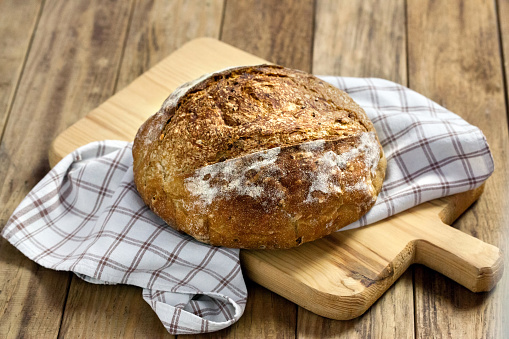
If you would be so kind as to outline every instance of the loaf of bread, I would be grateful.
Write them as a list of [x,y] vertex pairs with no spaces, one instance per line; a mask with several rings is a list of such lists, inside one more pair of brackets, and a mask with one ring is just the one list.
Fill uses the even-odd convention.
[[169,96],[157,113],[149,118],[139,129],[133,147],[135,185],[145,203],[173,228],[186,233],[200,241],[214,245],[241,248],[291,248],[327,235],[357,220],[371,208],[380,192],[386,169],[386,159],[372,123],[361,108],[347,94],[310,74],[274,65],[260,65],[234,68],[208,75],[180,87]]

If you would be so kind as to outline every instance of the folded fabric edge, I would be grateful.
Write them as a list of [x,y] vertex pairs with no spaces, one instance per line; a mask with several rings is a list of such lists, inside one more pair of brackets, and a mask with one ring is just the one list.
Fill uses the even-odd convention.
[[485,164],[489,172],[488,178],[492,175],[495,169],[495,164],[493,156],[488,142],[485,135],[484,134],[481,129],[477,127],[478,130],[481,136],[479,140],[480,146],[485,146],[488,150],[488,158],[482,158],[485,160]]
[[[182,334],[188,334],[207,333],[221,330],[226,328],[238,321],[243,314],[245,309],[245,303],[242,305],[227,296],[215,293],[199,293],[215,299],[220,299],[227,302],[233,306],[235,311],[232,319],[222,322],[213,321],[198,316],[181,308],[177,307],[158,301],[149,299],[147,291],[144,288],[143,298],[152,308],[168,332],[173,335]],[[171,319],[170,323],[164,319]],[[200,323],[199,330],[197,324]]]

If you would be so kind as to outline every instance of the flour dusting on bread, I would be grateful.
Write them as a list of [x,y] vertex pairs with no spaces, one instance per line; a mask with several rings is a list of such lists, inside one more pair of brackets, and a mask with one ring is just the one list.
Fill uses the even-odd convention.
[[[239,158],[217,163],[200,168],[195,172],[193,176],[189,177],[184,180],[185,187],[190,193],[196,197],[196,204],[207,207],[216,199],[220,198],[224,199],[234,194],[248,196],[252,198],[259,198],[264,191],[264,178],[274,175],[277,170],[275,163],[278,155],[280,151],[280,147],[270,149],[255,153]],[[259,180],[252,180],[255,175],[260,175],[258,174],[263,173],[262,177],[256,178]],[[276,191],[273,197],[278,195]]]
[[[199,169],[191,176],[185,179],[185,187],[195,198],[194,205],[206,210],[215,201],[219,199],[228,199],[235,196],[247,196],[265,202],[284,198],[285,190],[281,185],[268,185],[266,181],[280,182],[287,172],[277,161],[281,151],[280,147],[274,148],[206,166]],[[357,138],[359,143],[347,151],[339,154],[332,150],[327,150],[326,140],[318,140],[291,147],[284,148],[284,152],[291,151],[303,161],[315,164],[315,169],[312,173],[308,173],[308,168],[293,168],[292,171],[300,171],[299,177],[306,178],[309,183],[309,187],[305,203],[309,203],[318,200],[312,193],[319,191],[326,195],[334,194],[339,195],[344,192],[361,191],[371,197],[373,190],[371,179],[372,172],[378,165],[380,157],[380,149],[375,134],[371,132],[364,132]],[[345,173],[349,171],[353,160],[363,164],[367,175],[355,177],[353,181],[344,179]],[[297,148],[300,152],[296,152],[292,148]]]
[[[346,182],[340,178],[349,168],[351,162],[357,158],[362,157],[361,161],[365,164],[365,167],[373,176],[380,158],[380,148],[374,132],[365,132],[360,135],[360,143],[346,152],[338,154],[331,150],[324,153],[317,159],[316,175],[312,181],[307,198],[304,202],[311,202],[317,199],[313,197],[313,192],[319,191],[325,194],[342,194],[342,184],[345,190],[350,192],[356,190],[365,190],[371,192],[370,185],[365,184],[362,180],[366,180],[366,177],[358,177],[356,181],[352,183]],[[306,150],[309,146],[305,145]],[[372,178],[369,178],[370,183]]]

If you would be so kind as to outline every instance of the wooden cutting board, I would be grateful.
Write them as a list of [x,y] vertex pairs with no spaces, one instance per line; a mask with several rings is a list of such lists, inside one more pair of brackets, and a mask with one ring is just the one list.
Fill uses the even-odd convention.
[[[489,291],[501,277],[503,268],[500,250],[447,225],[451,223],[481,195],[483,186],[475,190],[422,204],[398,215],[366,227],[337,233],[294,249],[269,251],[257,250],[241,250],[241,260],[245,275],[256,282],[309,310],[325,317],[342,320],[354,318],[365,312],[404,272],[412,263],[421,263],[449,277],[474,292]],[[54,165],[63,157],[78,147],[97,140],[112,139],[132,141],[139,126],[151,115],[157,111],[164,100],[176,87],[201,75],[232,66],[259,64],[266,61],[213,39],[203,38],[191,41],[152,68],[62,133],[55,139],[49,152],[50,165]]]

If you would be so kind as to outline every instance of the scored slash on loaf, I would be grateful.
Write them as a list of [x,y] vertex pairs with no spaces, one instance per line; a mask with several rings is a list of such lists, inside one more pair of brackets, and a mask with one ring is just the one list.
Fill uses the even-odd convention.
[[323,237],[357,220],[372,207],[381,188],[385,174],[386,159],[373,126],[364,111],[345,93],[308,73],[272,65],[232,68],[202,77],[180,87],[168,97],[158,112],[147,120],[139,129],[133,147],[135,185],[146,204],[172,227],[189,234],[199,240],[213,245],[243,248],[289,248]]

